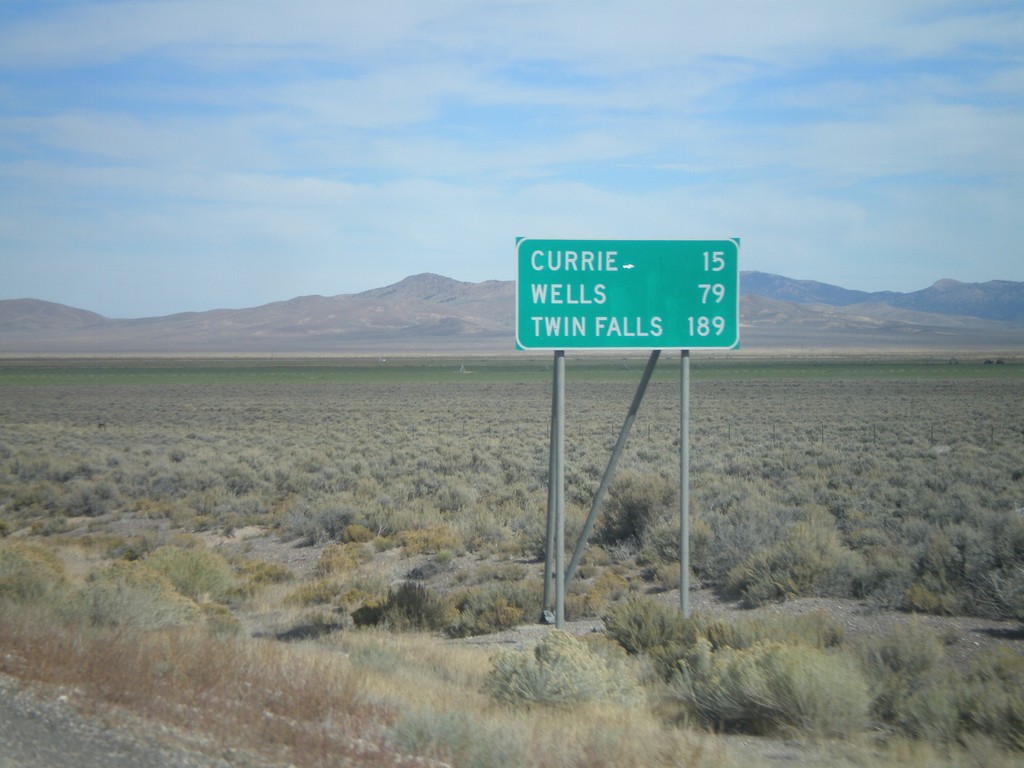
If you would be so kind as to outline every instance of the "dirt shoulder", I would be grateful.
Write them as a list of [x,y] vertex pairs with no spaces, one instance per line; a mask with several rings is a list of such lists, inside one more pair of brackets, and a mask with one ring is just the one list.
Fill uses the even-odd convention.
[[274,765],[235,750],[221,757],[215,744],[202,743],[201,736],[184,734],[159,723],[143,722],[113,708],[90,712],[80,711],[79,706],[96,707],[95,702],[79,702],[75,690],[53,686],[27,685],[5,675],[0,675],[0,768],[228,768],[241,766],[245,768],[269,768]]

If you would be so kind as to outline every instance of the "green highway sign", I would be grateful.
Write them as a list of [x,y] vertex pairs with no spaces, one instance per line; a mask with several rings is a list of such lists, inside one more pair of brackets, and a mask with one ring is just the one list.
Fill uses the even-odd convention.
[[516,325],[517,347],[530,350],[605,349],[731,349],[739,347],[739,238],[716,240],[576,240],[517,238]]

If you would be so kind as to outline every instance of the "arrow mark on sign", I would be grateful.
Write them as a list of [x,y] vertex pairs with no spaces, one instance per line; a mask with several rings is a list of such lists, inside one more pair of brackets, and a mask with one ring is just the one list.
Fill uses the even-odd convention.
[[635,265],[633,264],[624,264],[621,268],[628,270],[633,269]]

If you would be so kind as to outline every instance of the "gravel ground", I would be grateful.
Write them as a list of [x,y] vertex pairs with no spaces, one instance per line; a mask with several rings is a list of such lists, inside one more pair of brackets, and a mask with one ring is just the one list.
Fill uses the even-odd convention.
[[46,686],[25,687],[12,678],[0,675],[0,768],[230,768],[240,766],[247,768],[269,768],[273,765],[236,751],[218,758],[216,745],[208,745],[204,750],[190,738],[158,724],[147,723],[144,727],[133,727],[130,722],[112,711],[105,716],[85,714],[77,711],[73,703],[74,693]]
[[[765,618],[821,612],[827,614],[843,628],[844,642],[848,644],[896,633],[913,626],[923,626],[935,631],[943,642],[947,659],[961,671],[980,653],[1000,646],[1024,654],[1024,626],[1020,622],[986,619],[977,617],[920,615],[880,609],[858,600],[830,598],[800,598],[771,604],[755,609],[744,608],[738,602],[722,599],[711,589],[698,589],[691,592],[690,607],[693,612],[732,619]],[[528,624],[495,634],[451,640],[458,644],[522,650],[533,647],[552,628],[538,624]],[[566,622],[565,631],[578,635],[604,631],[602,620],[594,619]],[[679,606],[678,590],[671,590],[652,597],[669,605]]]

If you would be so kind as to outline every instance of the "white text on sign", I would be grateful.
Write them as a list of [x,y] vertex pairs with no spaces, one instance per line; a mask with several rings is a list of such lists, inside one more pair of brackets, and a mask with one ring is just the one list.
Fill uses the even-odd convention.
[[595,251],[584,250],[580,251],[566,250],[535,250],[531,255],[531,265],[535,271],[618,271],[617,261],[618,251]]
[[643,338],[647,337],[658,338],[663,334],[662,318],[657,316],[648,318],[634,317],[596,316],[592,318],[577,316],[532,316],[535,335],[560,338],[593,336],[603,338]]

